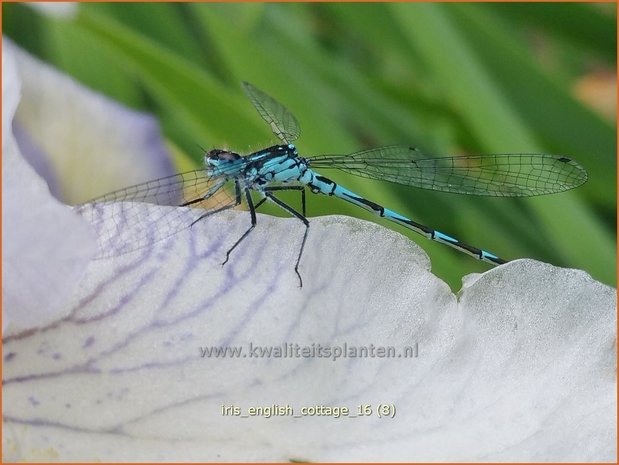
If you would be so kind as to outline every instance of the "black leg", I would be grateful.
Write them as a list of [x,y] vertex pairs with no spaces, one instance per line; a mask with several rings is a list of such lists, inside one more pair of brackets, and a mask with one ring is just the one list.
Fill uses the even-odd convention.
[[[198,222],[212,215],[228,209],[233,208],[237,206],[241,203],[241,190],[237,180],[235,183],[235,201],[228,204],[220,208],[207,212],[202,215],[197,219],[191,223],[190,227],[191,227]],[[185,203],[180,206],[186,206],[197,203],[206,199],[202,198],[199,199],[195,199],[191,201]]]
[[266,197],[262,198],[255,206],[256,211],[260,206],[266,202],[267,198],[268,197]]
[[[248,206],[251,218],[251,225],[245,232],[226,253],[226,257],[221,266],[225,265],[229,260],[231,252],[242,242],[255,227],[257,223],[256,210],[269,199],[286,211],[302,221],[306,227],[298,257],[295,266],[295,272],[299,279],[300,287],[302,287],[302,278],[298,270],[300,262],[306,241],[309,229],[309,222],[305,216],[306,211],[305,190],[304,186],[271,186],[263,189],[265,197],[261,199],[255,206],[249,188],[244,189],[246,201]],[[273,195],[273,191],[296,190],[301,192],[302,213],[300,213]],[[217,209],[205,213],[191,223],[191,226],[204,219],[212,215],[237,206],[242,202],[242,189],[238,180],[235,180],[235,201]],[[188,206],[204,201],[205,197],[194,199],[179,205],[182,207]]]
[[201,202],[205,200],[205,198],[201,197],[200,197],[184,203],[179,205],[179,207],[184,207],[188,206]]
[[[203,196],[186,202],[179,205],[180,207],[184,207],[192,205],[203,201],[211,197],[215,193],[226,183],[225,179],[220,180],[206,192]],[[239,193],[240,192],[237,188],[236,196],[237,194],[237,199],[240,198]]]
[[[263,188],[265,192],[284,191],[296,190],[301,192],[302,216],[306,218],[306,209],[305,192],[306,194],[305,186],[294,185],[290,186],[275,186]],[[260,201],[256,208],[264,202],[267,199],[265,198]]]
[[[295,266],[295,271],[299,279],[300,287],[302,287],[302,278],[298,270],[298,269],[303,252],[309,229],[309,222],[305,216],[306,215],[301,214],[285,203],[277,198],[272,193],[273,190],[300,190],[299,187],[302,189],[302,203],[303,213],[305,212],[305,197],[304,195],[305,191],[303,187],[304,186],[275,186],[270,188],[265,188],[264,191],[265,195],[279,206],[303,222],[306,228],[297,260]],[[280,187],[279,189],[274,187]]]
[[[230,254],[255,227],[256,225],[256,213],[254,204],[251,195],[249,188],[245,188],[245,195],[251,217],[251,225],[249,228],[226,253],[226,258],[222,264],[222,266],[226,264],[229,260]],[[238,195],[240,200],[240,187],[237,182],[238,190],[239,188]],[[258,205],[264,202],[261,201]]]

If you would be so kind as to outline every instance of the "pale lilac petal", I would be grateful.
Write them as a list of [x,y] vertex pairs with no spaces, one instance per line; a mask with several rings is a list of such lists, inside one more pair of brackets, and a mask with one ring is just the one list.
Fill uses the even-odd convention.
[[46,153],[41,150],[31,138],[29,133],[17,121],[13,121],[12,129],[15,140],[22,156],[26,155],[25,158],[28,163],[42,179],[46,181],[51,194],[57,199],[62,199],[62,188],[59,183],[61,180],[56,177],[52,161],[48,158]]
[[18,142],[24,155],[41,176],[45,176],[53,191],[63,201],[71,204],[78,203],[119,188],[170,175],[174,172],[169,153],[163,144],[158,124],[152,116],[133,111],[88,89],[24,52],[6,40],[6,46],[15,53],[18,72],[22,82],[22,100],[16,115]]
[[3,207],[2,211],[3,321],[3,331],[8,326],[13,330],[36,327],[58,319],[66,308],[67,298],[96,250],[95,236],[90,226],[82,221],[77,215],[50,195],[46,184],[21,157],[11,131],[11,117],[19,100],[19,83],[11,50],[4,49],[3,54],[3,172],[2,193]]
[[[313,219],[300,270],[305,284],[300,290],[293,268],[303,232],[300,222],[259,215],[257,227],[221,267],[226,251],[248,227],[247,213],[228,212],[208,219],[166,241],[114,260],[93,262],[72,299],[68,316],[34,333],[15,334],[4,339],[4,450],[16,451],[12,459],[26,461],[37,458],[36,451],[47,451],[47,460],[78,461],[496,461],[615,461],[616,452],[616,378],[615,365],[616,291],[592,280],[587,274],[522,259],[470,279],[457,298],[445,284],[430,273],[427,256],[409,239],[379,226],[349,218],[335,217]],[[417,346],[417,358],[250,356],[250,344],[266,349],[292,345],[329,347],[392,346],[398,351]],[[291,406],[297,416],[248,417],[250,407]],[[347,407],[356,418],[301,414],[301,407]],[[202,357],[211,347],[241,347],[246,357]],[[368,405],[371,415],[359,415]]]
[[[21,84],[17,72],[14,57],[7,48],[3,48],[2,61],[2,70],[3,74],[2,85],[2,130],[3,150],[11,135],[11,122],[12,122],[21,97]],[[3,47],[6,47],[7,40],[3,38],[4,40]]]

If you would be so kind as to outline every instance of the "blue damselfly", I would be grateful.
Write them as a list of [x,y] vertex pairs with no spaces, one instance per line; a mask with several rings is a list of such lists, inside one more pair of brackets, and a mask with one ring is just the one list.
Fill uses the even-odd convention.
[[[515,197],[556,193],[577,187],[586,181],[587,173],[578,163],[567,157],[555,155],[518,153],[471,156],[428,157],[414,147],[406,145],[385,146],[343,155],[300,156],[293,142],[300,136],[298,121],[282,104],[249,83],[242,83],[243,89],[259,113],[282,143],[243,156],[230,150],[214,149],[205,154],[203,168],[144,183],[110,193],[77,207],[77,211],[94,223],[99,233],[100,257],[120,255],[152,244],[219,212],[236,207],[245,201],[251,217],[251,225],[227,252],[224,264],[229,260],[230,254],[254,228],[257,222],[256,211],[266,200],[271,201],[302,222],[305,228],[294,270],[302,283],[299,267],[309,229],[309,221],[306,216],[305,187],[313,193],[337,197],[367,210],[433,240],[446,244],[479,260],[495,265],[506,262],[492,253],[466,244],[448,235],[418,223],[347,189],[314,170],[319,169],[338,169],[358,176],[438,191],[474,195]],[[288,190],[301,192],[301,212],[279,199],[277,193]],[[136,201],[171,206],[145,218],[144,209],[136,208]],[[110,217],[103,223],[103,204]],[[257,193],[261,199],[255,203],[251,193]]]

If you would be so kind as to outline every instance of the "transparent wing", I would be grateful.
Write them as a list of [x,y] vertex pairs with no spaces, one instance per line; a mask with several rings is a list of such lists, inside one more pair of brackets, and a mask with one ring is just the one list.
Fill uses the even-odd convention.
[[561,192],[579,186],[587,180],[587,171],[571,158],[547,154],[499,154],[480,156],[454,156],[430,158],[422,154],[418,149],[407,146],[388,146],[361,151],[348,155],[325,155],[309,158],[311,168],[336,168],[354,175],[379,180],[385,180],[413,187],[453,193],[489,196],[531,196]]
[[[208,176],[204,170],[196,170],[142,183],[113,192],[74,207],[75,211],[92,224],[98,235],[99,250],[97,258],[103,258],[125,254],[151,245],[189,227],[202,216],[237,204],[237,197],[227,189],[223,188],[227,181],[223,178],[215,178]],[[144,202],[168,207],[155,209],[144,208]]]
[[242,87],[247,96],[263,119],[267,122],[276,136],[286,144],[291,143],[299,138],[300,132],[299,124],[296,119],[284,106],[268,95],[247,82],[243,82]]

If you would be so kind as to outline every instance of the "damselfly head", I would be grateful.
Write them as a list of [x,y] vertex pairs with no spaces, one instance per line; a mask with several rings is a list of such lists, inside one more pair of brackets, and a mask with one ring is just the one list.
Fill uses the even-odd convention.
[[216,166],[222,161],[234,161],[240,159],[241,157],[240,155],[234,152],[226,150],[220,149],[213,149],[206,153],[205,158],[205,163],[210,166]]

